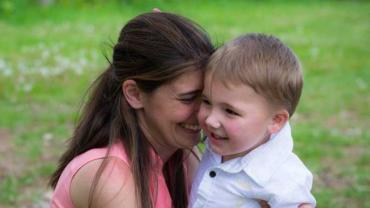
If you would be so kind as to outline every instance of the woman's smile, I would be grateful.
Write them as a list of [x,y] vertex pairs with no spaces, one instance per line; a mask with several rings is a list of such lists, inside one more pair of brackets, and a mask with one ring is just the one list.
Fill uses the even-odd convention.
[[190,130],[195,133],[199,133],[201,129],[199,125],[197,124],[191,124],[181,123],[180,126],[188,130]]

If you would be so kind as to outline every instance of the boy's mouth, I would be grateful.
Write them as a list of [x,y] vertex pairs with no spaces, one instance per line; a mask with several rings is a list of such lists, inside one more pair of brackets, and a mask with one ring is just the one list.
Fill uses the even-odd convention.
[[210,135],[211,137],[217,140],[226,140],[229,138],[225,137],[219,136],[211,132]]

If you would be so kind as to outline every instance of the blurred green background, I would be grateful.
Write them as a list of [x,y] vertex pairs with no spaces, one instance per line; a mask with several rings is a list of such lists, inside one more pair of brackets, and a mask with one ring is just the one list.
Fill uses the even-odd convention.
[[312,171],[314,175],[313,192],[318,202],[318,207],[370,207],[370,133],[369,129],[370,125],[370,3],[363,1],[233,1],[222,0],[208,1],[147,1],[59,0],[0,0],[0,207],[47,207],[47,201],[51,191],[45,186],[49,176],[55,168],[58,159],[65,148],[65,142],[71,135],[83,97],[89,85],[107,64],[103,54],[111,55],[111,44],[115,42],[121,27],[131,18],[141,13],[150,11],[154,7],[183,15],[197,22],[208,31],[215,44],[219,45],[241,34],[249,32],[261,32],[276,35],[297,53],[304,67],[305,81],[303,96],[296,114],[292,118],[293,132],[295,140],[295,151]]

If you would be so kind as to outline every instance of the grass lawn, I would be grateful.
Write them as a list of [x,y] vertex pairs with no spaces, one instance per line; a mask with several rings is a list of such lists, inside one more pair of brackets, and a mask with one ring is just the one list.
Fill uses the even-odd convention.
[[37,207],[45,196],[47,179],[55,168],[58,159],[65,147],[65,140],[70,136],[77,117],[82,98],[91,82],[107,64],[103,54],[111,54],[109,45],[116,40],[119,31],[125,22],[139,13],[149,11],[154,7],[183,15],[197,22],[207,30],[215,43],[219,45],[241,34],[249,32],[262,32],[276,35],[292,48],[299,56],[304,67],[305,83],[302,99],[296,113],[291,120],[295,142],[295,151],[312,171],[314,175],[313,192],[318,202],[318,207],[370,207],[370,150],[370,58],[370,3],[365,2],[325,1],[296,3],[292,1],[285,2],[269,1],[268,2],[220,1],[167,1],[151,2],[128,1],[124,4],[112,3],[93,5],[81,3],[77,6],[66,5],[35,6],[7,1],[0,2],[0,53],[0,207]]

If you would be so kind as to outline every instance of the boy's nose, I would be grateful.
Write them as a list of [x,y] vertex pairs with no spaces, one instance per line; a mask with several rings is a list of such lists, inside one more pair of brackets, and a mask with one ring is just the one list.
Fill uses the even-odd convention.
[[210,113],[212,114],[209,114],[205,121],[206,124],[210,127],[214,129],[220,128],[221,126],[220,122],[219,121],[215,115],[213,114],[215,113]]

